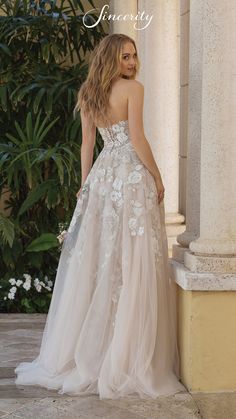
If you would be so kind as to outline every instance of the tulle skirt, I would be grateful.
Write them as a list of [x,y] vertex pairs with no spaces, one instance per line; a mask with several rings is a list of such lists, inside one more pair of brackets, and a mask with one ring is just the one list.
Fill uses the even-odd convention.
[[164,202],[158,204],[156,185],[153,177],[138,157],[132,145],[128,143],[111,149],[104,147],[94,164],[84,184],[79,198],[77,202],[67,235],[63,243],[55,281],[53,294],[38,357],[31,362],[20,363],[15,370],[17,375],[16,384],[31,385],[38,385],[72,395],[99,394],[99,398],[117,398],[136,393],[142,398],[152,398],[187,390],[179,380],[179,360],[177,336],[176,285],[171,279],[169,271]]

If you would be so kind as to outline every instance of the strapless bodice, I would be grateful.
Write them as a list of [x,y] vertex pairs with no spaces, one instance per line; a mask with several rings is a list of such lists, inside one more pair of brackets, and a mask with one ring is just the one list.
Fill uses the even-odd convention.
[[104,142],[104,147],[117,147],[122,146],[126,144],[130,144],[131,143],[128,126],[128,120],[121,120],[116,123],[111,125],[108,127],[97,127],[101,135]]

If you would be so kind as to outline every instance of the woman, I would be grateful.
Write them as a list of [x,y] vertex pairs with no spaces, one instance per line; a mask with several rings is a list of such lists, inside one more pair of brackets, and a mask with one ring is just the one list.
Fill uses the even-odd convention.
[[[22,363],[16,368],[17,384],[37,384],[52,389],[58,389],[60,394],[99,394],[100,398],[116,398],[135,393],[144,398],[155,398],[160,395],[186,390],[179,380],[179,363],[176,334],[176,314],[175,285],[170,279],[168,269],[168,257],[164,207],[164,186],[143,129],[143,85],[135,79],[139,64],[135,42],[127,36],[120,34],[107,35],[94,50],[88,76],[79,93],[76,110],[81,109],[82,132],[83,138],[81,152],[82,176],[81,187],[77,194],[77,204],[63,244],[51,303],[44,332],[39,356],[32,363]],[[92,160],[97,127],[103,139],[104,147],[93,165]]]

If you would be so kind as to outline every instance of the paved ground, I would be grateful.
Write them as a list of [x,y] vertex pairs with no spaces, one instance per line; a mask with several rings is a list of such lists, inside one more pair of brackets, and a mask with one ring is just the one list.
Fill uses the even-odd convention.
[[45,320],[45,315],[0,314],[0,339],[1,343],[0,358],[0,418],[45,419],[93,419],[97,418],[108,419],[139,419],[143,418],[150,419],[192,419],[196,418],[213,419],[236,419],[236,392],[230,393],[207,394],[182,392],[172,396],[145,401],[138,398],[130,397],[119,400],[100,400],[97,395],[70,397],[66,395],[60,395],[56,392],[47,390],[37,386],[14,386],[14,368],[21,361],[31,360],[37,355]]

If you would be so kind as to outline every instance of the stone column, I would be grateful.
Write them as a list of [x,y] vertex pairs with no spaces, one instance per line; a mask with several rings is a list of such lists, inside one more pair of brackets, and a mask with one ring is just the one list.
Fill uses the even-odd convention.
[[165,190],[165,205],[167,229],[169,248],[172,248],[172,244],[176,241],[176,235],[183,231],[183,226],[184,216],[179,213],[179,4],[178,0],[142,0],[138,2],[138,9],[154,16],[151,23],[146,29],[138,31],[138,47],[141,61],[140,80],[145,85],[145,97],[144,120],[145,130],[146,136],[151,146],[163,179]]
[[[120,1],[115,0],[111,0],[110,3],[110,10],[109,10],[111,14],[115,14],[116,16],[120,14],[124,16],[125,15],[131,15],[136,16],[137,14],[137,0],[118,0]],[[127,35],[134,39],[136,42],[137,38],[137,30],[135,30],[134,25],[136,21],[126,19],[128,20],[113,20],[115,21],[110,20],[110,33],[122,33]]]
[[191,0],[190,7],[190,88],[189,107],[190,111],[188,145],[188,179],[187,192],[188,196],[187,217],[187,232],[179,238],[186,246],[183,257],[183,264],[171,258],[171,268],[172,276],[178,284],[179,343],[181,362],[181,379],[190,391],[224,391],[236,389],[235,365],[236,361],[236,334],[235,325],[236,307],[235,303],[236,291],[236,145],[235,137],[236,121],[236,2],[232,0],[225,2],[218,0]]
[[[184,74],[181,78],[185,83],[188,78],[188,99],[183,95],[185,101],[187,102],[184,108],[185,112],[188,116],[187,121],[181,121],[186,127],[187,135],[185,148],[186,154],[186,230],[176,238],[180,246],[173,246],[173,258],[180,261],[183,261],[185,251],[191,241],[199,237],[200,231],[200,173],[201,139],[202,97],[202,71],[203,37],[202,16],[204,0],[191,1],[191,8],[189,12],[189,3],[181,2],[181,18],[182,22],[181,41],[181,55],[190,67],[186,69],[184,64],[180,65]],[[189,22],[189,29],[185,23],[188,18]],[[189,55],[189,60],[186,60],[186,55]],[[187,47],[189,51],[182,51]],[[189,42],[184,40],[189,38]],[[181,89],[186,89],[186,85]]]
[[236,96],[235,92],[236,84],[235,68],[236,62],[236,46],[234,42],[235,22],[236,4],[234,0],[223,2],[219,0],[206,0],[202,3],[204,8],[203,19],[203,39],[204,43],[202,69],[202,108],[200,176],[201,181],[200,196],[200,237],[190,243],[189,247],[193,254],[185,255],[185,265],[192,270],[207,270],[221,272],[236,272],[236,142],[235,138],[236,126]]

